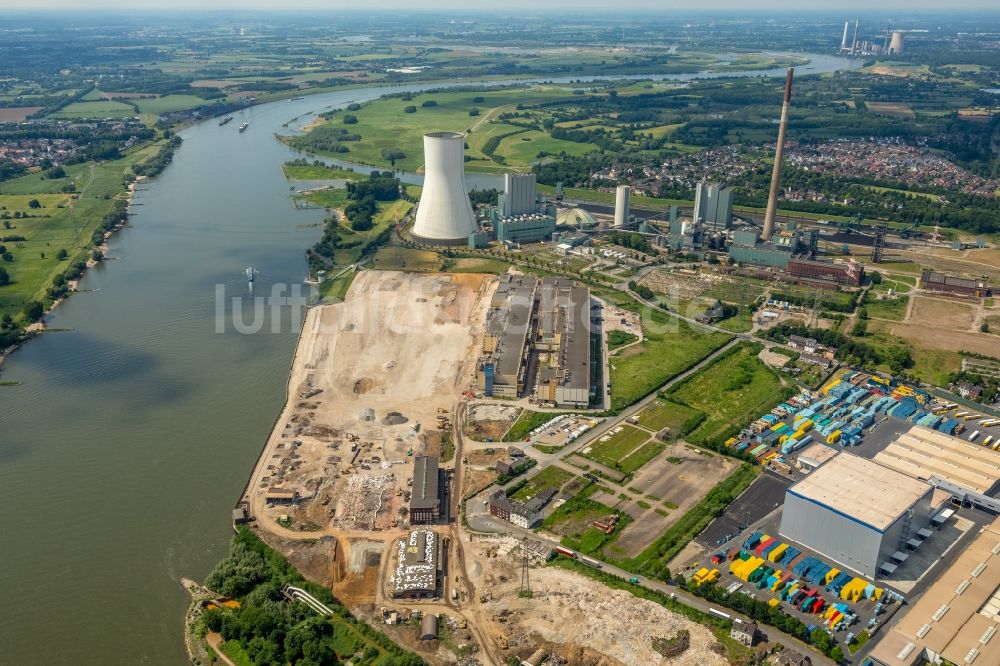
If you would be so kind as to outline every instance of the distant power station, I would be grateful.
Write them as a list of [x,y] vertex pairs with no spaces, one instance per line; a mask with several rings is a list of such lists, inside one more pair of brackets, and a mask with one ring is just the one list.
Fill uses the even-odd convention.
[[434,244],[464,244],[478,229],[475,216],[467,192],[464,174],[464,135],[456,132],[432,132],[424,135],[424,158],[425,176],[412,234],[420,239]]
[[616,192],[616,197],[614,221],[614,227],[623,227],[629,222],[630,208],[630,201],[631,187],[622,185],[617,187]]
[[888,51],[889,55],[899,55],[904,53],[904,34],[900,31],[893,31],[891,34],[891,39]]

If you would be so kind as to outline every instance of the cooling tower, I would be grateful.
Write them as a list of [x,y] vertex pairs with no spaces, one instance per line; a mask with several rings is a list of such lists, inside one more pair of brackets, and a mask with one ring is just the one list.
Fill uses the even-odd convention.
[[781,166],[783,157],[784,145],[791,95],[791,91],[793,76],[793,68],[789,68],[787,74],[783,102],[780,119],[778,136],[767,205],[761,238],[765,241],[770,240],[774,229],[774,219],[776,211],[778,190],[780,186]]
[[616,200],[614,222],[614,227],[621,227],[628,223],[630,202],[630,192],[631,190],[629,186],[618,186],[616,190]]
[[900,30],[892,32],[889,48],[889,53],[893,55],[898,55],[903,53],[904,49],[904,35]]
[[469,235],[478,230],[475,217],[467,192],[464,176],[464,134],[452,132],[435,132],[424,135],[424,160],[425,178],[413,229],[414,236],[431,243],[446,244],[466,243]]

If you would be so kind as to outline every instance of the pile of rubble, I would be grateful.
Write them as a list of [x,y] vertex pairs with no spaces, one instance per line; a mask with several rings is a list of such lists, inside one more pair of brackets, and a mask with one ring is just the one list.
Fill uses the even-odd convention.
[[353,475],[348,478],[337,505],[336,522],[343,528],[366,530],[371,529],[377,516],[389,507],[389,498],[396,479],[393,473],[373,475]]

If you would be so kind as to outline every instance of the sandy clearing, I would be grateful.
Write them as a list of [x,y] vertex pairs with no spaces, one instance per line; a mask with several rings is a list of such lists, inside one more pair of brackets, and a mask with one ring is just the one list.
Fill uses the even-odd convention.
[[961,331],[968,331],[973,322],[975,311],[972,305],[962,302],[915,296],[913,300],[912,314],[907,323],[918,324]]

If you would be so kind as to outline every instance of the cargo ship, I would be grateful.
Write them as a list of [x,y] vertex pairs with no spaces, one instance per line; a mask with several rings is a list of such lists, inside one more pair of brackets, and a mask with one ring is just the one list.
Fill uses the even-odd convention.
[[245,122],[241,124],[239,128],[239,132],[242,133],[246,131],[246,130],[249,126],[249,122]]
[[219,126],[223,126],[227,124],[233,120],[233,116],[228,116],[219,122]]

